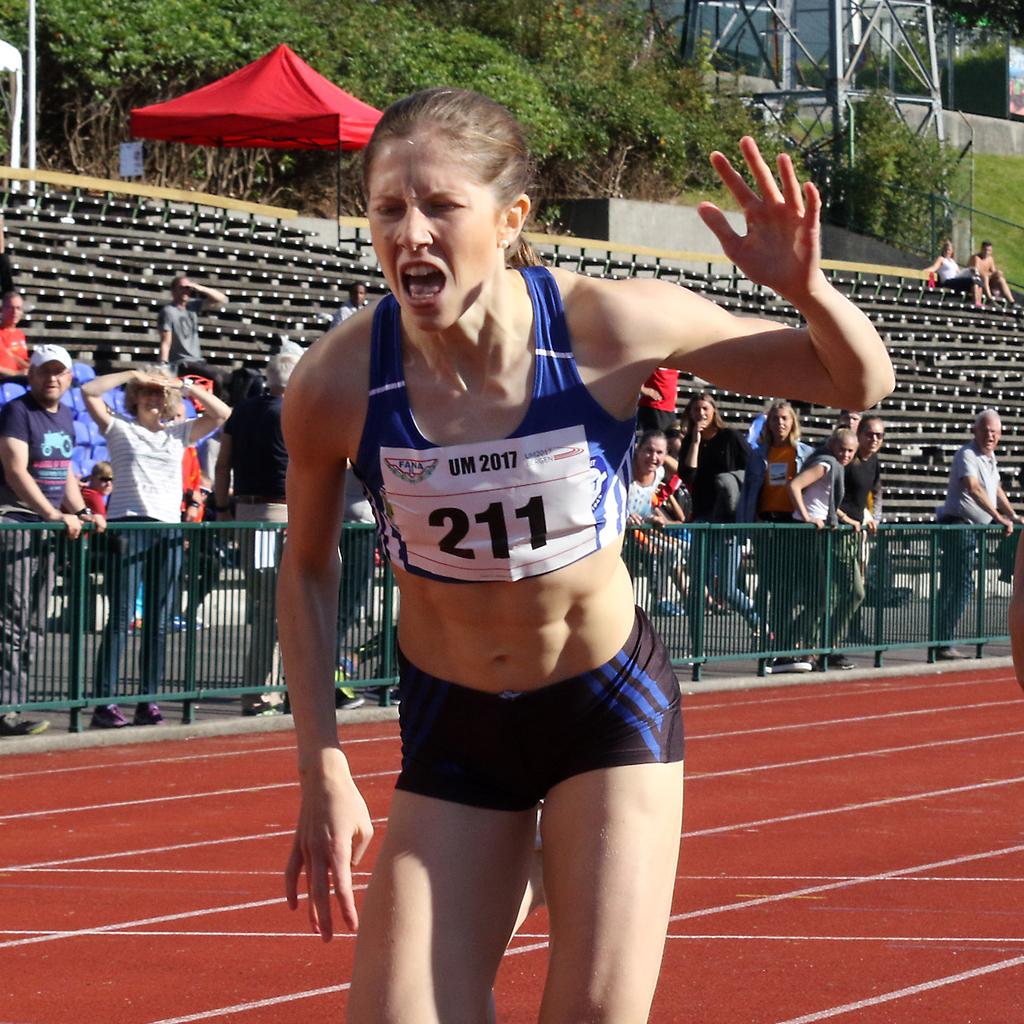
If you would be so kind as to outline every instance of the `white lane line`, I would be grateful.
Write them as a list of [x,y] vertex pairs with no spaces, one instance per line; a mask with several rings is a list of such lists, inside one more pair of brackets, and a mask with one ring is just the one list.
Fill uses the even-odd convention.
[[1024,736],[1024,729],[1007,732],[943,740],[936,740],[923,743],[865,750],[783,762],[779,762],[711,772],[688,772],[686,777],[688,782],[698,779],[718,778],[786,768],[807,766],[837,761],[894,754],[964,744],[1019,737]]
[[1019,956],[960,973],[939,978],[883,994],[782,1021],[777,1024],[809,1024],[869,1007],[928,992],[953,984],[1024,965],[1024,956]]
[[[235,751],[212,752],[206,753],[199,751],[185,755],[169,757],[159,757],[49,768],[18,772],[0,773],[0,781],[10,779],[21,779],[36,776],[45,776],[90,771],[109,771],[127,767],[139,767],[187,762],[197,762],[224,758],[247,757],[256,754],[279,753],[294,753],[296,748],[293,741],[290,745],[247,748]],[[398,737],[396,721],[394,734],[344,740],[345,747],[379,742],[397,741]],[[191,741],[184,738],[173,742],[187,743]],[[226,737],[208,737],[212,740]]]
[[[921,690],[934,691],[942,689],[972,687],[1015,682],[1015,675],[1007,674],[983,679],[973,679],[888,686],[881,682],[865,680],[862,684],[854,683],[838,683],[825,687],[801,687],[797,693],[789,692],[783,694],[732,700],[720,700],[715,703],[694,703],[702,694],[696,690],[684,690],[685,712],[742,708],[814,700],[835,700],[844,698],[885,694],[900,695]],[[682,686],[700,685],[684,682]],[[739,697],[739,691],[731,691]],[[710,699],[711,694],[703,694]]]
[[[281,830],[240,836],[235,836],[115,852],[111,852],[18,865],[0,866],[0,873],[29,871],[98,861],[141,856],[243,842],[294,835],[294,827]],[[376,827],[386,825],[387,818],[375,818],[370,821]]]
[[[154,804],[223,796],[252,794],[290,788],[298,788],[298,778],[292,781],[211,791],[184,793],[163,796],[143,797],[131,800],[22,812],[0,815],[0,822],[5,821],[128,807],[147,806]],[[357,780],[396,776],[398,769],[384,771],[360,773],[353,777]]]
[[[0,949],[16,947],[71,938],[100,936],[131,930],[134,934],[145,935],[146,931],[136,931],[152,924],[163,924],[169,922],[213,915],[261,908],[275,905],[286,906],[286,901],[282,896],[268,899],[199,909],[135,920],[125,921],[89,928],[40,932],[28,938],[13,939],[0,943]],[[366,889],[366,885],[353,885],[353,891],[362,891]],[[300,894],[300,899],[306,899],[306,894]]]
[[[874,876],[852,875],[790,875],[786,874],[766,875],[730,875],[721,874],[713,875],[681,874],[676,876],[680,882],[695,881],[721,881],[731,883],[757,881],[830,881],[873,880]],[[1012,884],[1024,884],[1024,877],[991,875],[977,876],[936,875],[903,876],[897,881],[910,882],[939,882]]]
[[[332,994],[347,990],[350,986],[350,982],[337,985],[246,1003],[204,1011],[194,1014],[149,1022],[149,1024],[183,1024],[246,1012],[251,1010],[317,996]],[[547,940],[535,943],[507,949],[504,955],[510,957],[548,948]]]
[[349,989],[351,983],[347,982],[342,984],[304,991],[287,995],[251,1001],[192,1014],[170,1018],[164,1018],[150,1024],[189,1024],[193,1022],[212,1019],[216,1017],[232,1015],[303,999],[339,993]]
[[768,825],[896,805],[904,803],[1013,785],[1024,783],[1024,775],[1006,779],[994,780],[957,787],[953,787],[857,803],[839,805],[834,807],[795,813],[768,818],[751,820],[692,831],[685,830],[683,834],[684,839],[720,834]]
[[948,705],[934,708],[918,709],[803,722],[799,722],[712,733],[699,733],[686,735],[687,741],[727,738],[756,734],[788,731],[838,725],[846,725],[927,715],[933,715],[995,708],[1003,706],[1013,706],[1020,709],[1022,705],[1019,697],[1011,700],[999,701],[990,701],[958,705]]
[[285,904],[283,896],[269,899],[201,909],[129,921],[124,921],[102,926],[74,930],[49,932],[31,937],[0,942],[0,949],[9,948],[76,937],[95,936],[128,928],[137,928],[150,924],[158,924],[204,916]]
[[[718,934],[670,934],[666,938],[677,941],[764,941],[769,942],[838,943],[861,942],[868,943],[903,944],[1014,945],[1024,944],[1024,937],[936,936],[895,935],[879,936],[843,935],[771,935],[722,933]],[[169,937],[180,933],[168,932]],[[225,933],[225,937],[234,937],[229,933]],[[244,933],[239,933],[237,937],[243,937]],[[212,933],[196,933],[202,935]]]
[[804,887],[766,896],[746,899],[736,902],[670,915],[670,922],[689,920],[726,912],[768,905],[805,896],[844,889],[880,881],[884,881],[971,862],[1024,853],[1024,843],[1013,846],[931,862],[860,877],[846,879],[819,885]]

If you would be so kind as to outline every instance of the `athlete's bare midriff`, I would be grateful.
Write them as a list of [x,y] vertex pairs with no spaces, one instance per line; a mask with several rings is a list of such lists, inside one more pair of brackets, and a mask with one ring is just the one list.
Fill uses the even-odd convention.
[[401,593],[399,641],[403,654],[418,668],[440,678],[486,692],[521,691],[532,690],[590,670],[608,661],[621,649],[632,627],[635,613],[631,581],[617,545],[603,549],[560,570],[511,583],[441,583],[394,569]]

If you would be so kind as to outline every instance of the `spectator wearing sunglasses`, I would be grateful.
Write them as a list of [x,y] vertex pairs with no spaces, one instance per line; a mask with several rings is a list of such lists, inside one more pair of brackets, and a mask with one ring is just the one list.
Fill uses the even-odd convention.
[[[883,420],[876,415],[866,414],[860,418],[856,429],[858,449],[844,471],[844,496],[839,508],[846,522],[854,524],[854,534],[839,537],[835,567],[838,598],[833,621],[835,644],[851,640],[851,630],[865,597],[865,579],[868,551],[865,532],[876,532],[882,509],[882,484],[878,453],[883,443],[885,431]],[[828,667],[845,669],[854,667],[852,662],[842,654],[829,656]]]
[[89,475],[83,481],[81,485],[82,498],[85,504],[93,514],[106,516],[107,507],[113,487],[113,474],[111,464],[106,461],[100,461],[94,465]]

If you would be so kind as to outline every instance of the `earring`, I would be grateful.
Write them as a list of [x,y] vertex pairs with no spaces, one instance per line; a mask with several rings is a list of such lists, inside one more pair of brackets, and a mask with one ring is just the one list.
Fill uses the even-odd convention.
[[502,239],[499,244],[500,248],[505,249],[509,248],[510,244],[509,240],[505,239]]

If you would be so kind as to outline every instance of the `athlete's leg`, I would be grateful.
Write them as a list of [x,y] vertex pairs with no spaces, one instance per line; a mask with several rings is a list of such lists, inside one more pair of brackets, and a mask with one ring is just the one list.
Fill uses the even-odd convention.
[[551,939],[550,966],[539,1020],[543,1024],[641,1024],[646,1021],[658,978],[675,880],[681,829],[683,765],[679,762],[670,764],[645,764],[596,770],[575,776],[553,788],[545,799],[543,821],[545,893],[550,915]]
[[361,913],[347,1024],[483,1024],[488,1018],[488,1005],[494,977],[514,927],[526,887],[535,835],[536,811],[511,812],[480,809],[397,790],[393,801],[384,842]]

